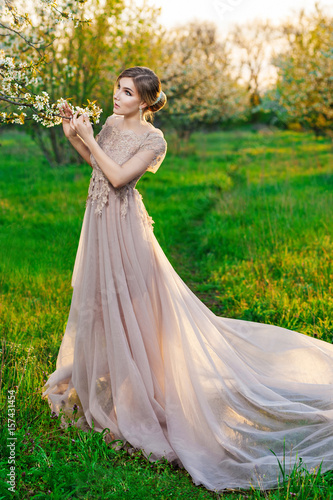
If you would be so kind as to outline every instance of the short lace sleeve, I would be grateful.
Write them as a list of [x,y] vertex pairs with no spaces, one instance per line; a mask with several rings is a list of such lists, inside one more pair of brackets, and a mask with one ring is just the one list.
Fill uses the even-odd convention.
[[143,144],[141,145],[140,150],[151,150],[155,152],[153,159],[148,166],[147,170],[155,174],[165,157],[167,149],[167,144],[163,136],[157,133],[153,133],[148,135]]
[[100,136],[101,132],[108,126],[112,126],[114,122],[113,115],[107,118],[102,127],[98,133],[95,137],[95,139]]

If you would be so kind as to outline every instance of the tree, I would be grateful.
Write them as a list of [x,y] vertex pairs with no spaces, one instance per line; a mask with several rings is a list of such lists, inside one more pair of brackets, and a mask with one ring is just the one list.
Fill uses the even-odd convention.
[[[50,23],[45,30],[34,26],[33,17],[27,12],[20,12],[14,1],[10,0],[5,0],[1,10],[0,33],[2,42],[0,53],[0,100],[3,106],[3,110],[0,114],[0,123],[15,123],[24,124],[25,120],[30,118],[48,127],[60,123],[62,119],[59,108],[63,103],[63,98],[53,102],[47,92],[36,93],[35,88],[43,86],[42,68],[48,63],[47,50],[51,46],[60,30],[60,26],[67,22],[76,26],[89,21],[75,16],[79,10],[81,4],[85,4],[85,0],[59,0],[58,4],[47,0],[36,0],[37,8],[36,12],[45,17],[52,17],[52,27]],[[74,108],[82,112],[85,111],[94,122],[98,122],[101,109],[93,103],[89,103],[88,106]]]
[[227,37],[227,41],[231,46],[233,51],[235,63],[234,62],[235,73],[240,81],[246,86],[249,98],[249,105],[252,112],[256,116],[255,110],[261,101],[261,94],[263,91],[263,87],[268,85],[272,77],[271,71],[272,67],[269,63],[273,48],[273,44],[279,36],[278,30],[269,21],[256,20],[240,25],[235,25]]
[[187,135],[192,131],[203,126],[215,126],[232,119],[244,117],[245,107],[244,91],[230,74],[230,56],[224,43],[218,40],[216,25],[210,22],[192,23],[171,29],[167,34],[164,43],[164,55],[161,65],[161,78],[163,86],[168,97],[168,104],[161,118],[162,123],[172,126],[178,130],[180,134]]
[[303,9],[299,14],[298,18],[295,23],[288,21],[282,24],[281,30],[285,38],[285,49],[275,56],[274,63],[278,69],[278,76],[276,88],[267,94],[263,109],[274,109],[277,116],[283,123],[297,122],[303,126],[311,128],[318,134],[332,129],[333,118],[333,19],[320,8],[317,3],[314,14],[306,15]]
[[[76,16],[79,23],[78,27],[69,24],[54,36],[53,43],[43,45],[43,55],[45,62],[40,69],[42,77],[35,85],[34,91],[42,96],[48,95],[52,101],[61,102],[63,97],[77,102],[96,101],[104,108],[105,117],[113,112],[113,84],[120,71],[129,65],[156,65],[161,56],[161,39],[163,31],[156,20],[159,9],[131,6],[126,6],[123,0],[88,0],[77,11]],[[26,128],[32,135],[43,151],[51,166],[66,163],[78,157],[64,138],[62,130],[57,127],[42,128],[35,123],[31,123]],[[34,24],[26,29],[31,38],[36,31],[43,33],[53,33],[55,28],[53,19],[42,8],[34,11]],[[89,25],[84,22],[87,16],[91,17]]]
[[[43,65],[41,82],[36,87],[36,93],[47,93],[54,102],[65,98],[72,102],[98,102],[103,109],[103,105],[96,94],[96,85],[103,85],[104,81],[100,72],[105,68],[106,61],[113,60],[112,49],[107,43],[108,33],[112,30],[111,26],[117,27],[119,18],[124,7],[123,0],[106,0],[102,2],[98,0],[88,0],[80,8],[77,14],[80,23],[77,27],[68,24],[55,38],[52,44],[45,47],[44,53],[47,63]],[[76,153],[65,138],[61,127],[42,127],[36,123],[30,123],[26,128],[27,132],[31,134],[42,150],[50,165],[57,166],[75,161],[83,161]],[[45,32],[51,32],[54,28],[53,19],[46,15],[44,10],[34,12],[35,21],[33,28]],[[91,18],[88,26],[84,21],[89,14]],[[118,31],[115,27],[113,31]]]

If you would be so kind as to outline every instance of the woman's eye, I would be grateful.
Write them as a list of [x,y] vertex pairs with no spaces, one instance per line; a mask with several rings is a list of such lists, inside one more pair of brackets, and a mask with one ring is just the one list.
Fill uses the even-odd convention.
[[[127,90],[126,89],[126,94],[131,96],[132,94]],[[119,83],[117,88],[119,89],[120,87]]]

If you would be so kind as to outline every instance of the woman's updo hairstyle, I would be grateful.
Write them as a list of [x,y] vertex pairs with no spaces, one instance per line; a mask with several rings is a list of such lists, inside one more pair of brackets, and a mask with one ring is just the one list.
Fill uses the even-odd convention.
[[[152,121],[154,113],[160,110],[166,104],[167,98],[163,91],[161,92],[161,84],[160,80],[154,71],[153,71],[147,67],[141,66],[135,66],[124,70],[117,78],[115,85],[115,89],[117,88],[119,80],[124,77],[132,78],[137,91],[142,101],[143,101],[148,105],[142,111],[142,115],[144,119],[148,118]],[[154,104],[157,100],[159,101],[155,104]],[[159,100],[160,93],[161,95]]]

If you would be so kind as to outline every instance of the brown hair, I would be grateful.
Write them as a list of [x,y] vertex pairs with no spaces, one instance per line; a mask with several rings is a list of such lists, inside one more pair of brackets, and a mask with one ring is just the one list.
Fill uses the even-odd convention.
[[141,66],[136,66],[123,70],[117,78],[115,85],[116,90],[118,83],[121,78],[126,77],[132,78],[138,93],[142,101],[146,102],[147,107],[142,110],[144,119],[153,119],[153,114],[161,109],[167,103],[167,98],[163,91],[160,100],[155,105],[153,104],[159,97],[161,90],[161,83],[159,78],[152,70],[147,67]]

